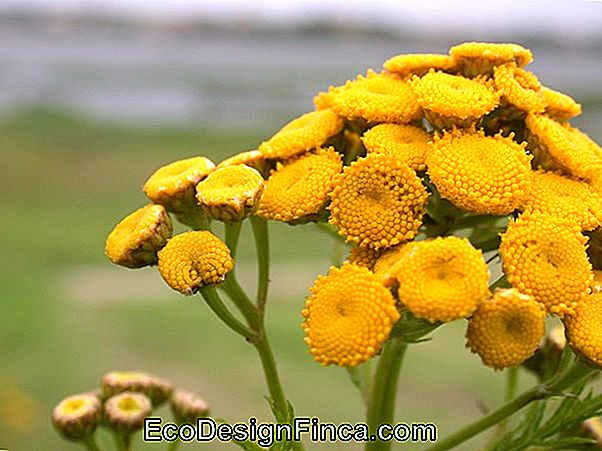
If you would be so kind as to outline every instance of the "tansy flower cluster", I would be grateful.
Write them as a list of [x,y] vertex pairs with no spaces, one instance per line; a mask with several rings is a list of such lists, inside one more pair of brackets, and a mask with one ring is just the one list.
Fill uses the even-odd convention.
[[[597,318],[602,316],[602,303],[598,301],[588,236],[595,236],[602,225],[602,147],[568,121],[582,110],[573,98],[543,85],[526,67],[534,58],[529,50],[517,44],[465,43],[452,47],[448,54],[396,55],[384,62],[383,69],[369,70],[339,86],[331,86],[314,97],[315,109],[298,116],[252,150],[230,156],[216,165],[205,157],[187,158],[158,169],[143,187],[152,203],[122,220],[107,239],[106,253],[113,262],[132,268],[156,264],[167,285],[185,295],[226,283],[234,269],[234,248],[212,228],[211,220],[225,222],[225,231],[249,217],[292,224],[316,223],[349,244],[348,258],[317,277],[302,311],[302,326],[309,351],[318,363],[353,367],[377,355],[386,342],[400,330],[408,317],[434,327],[449,321],[467,319],[467,347],[480,356],[484,364],[496,369],[520,364],[534,353],[544,333],[545,315],[556,315],[566,324],[569,344],[591,361],[602,366],[602,343]],[[192,230],[172,236],[170,213]]]

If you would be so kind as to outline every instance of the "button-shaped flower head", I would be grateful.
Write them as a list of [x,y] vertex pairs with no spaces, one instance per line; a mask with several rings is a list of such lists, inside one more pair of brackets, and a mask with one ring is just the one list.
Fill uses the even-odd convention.
[[234,165],[218,168],[197,185],[197,200],[211,218],[226,222],[239,222],[252,214],[257,207],[264,188],[264,180],[258,171],[245,165]]
[[602,293],[596,293],[587,296],[578,303],[574,312],[570,315],[565,316],[563,321],[565,325],[569,343],[572,348],[598,367],[602,367]]
[[455,65],[455,60],[450,55],[442,54],[401,54],[393,57],[387,60],[383,65],[386,70],[402,77],[406,77],[410,75],[424,75],[431,69],[446,71],[453,69]]
[[574,221],[543,213],[525,214],[510,223],[506,231],[501,237],[500,252],[504,270],[510,283],[522,293],[530,295],[537,301],[544,305],[550,313],[561,315],[571,312],[588,292],[593,278],[591,266],[586,251],[587,238],[581,234],[579,225]]
[[374,356],[380,349],[382,344],[389,336],[392,326],[401,317],[395,306],[395,301],[389,290],[380,283],[370,270],[352,264],[345,264],[340,268],[332,267],[327,276],[319,276],[311,289],[311,293],[302,312],[305,319],[302,327],[305,333],[305,340],[314,359],[324,365],[335,364],[343,366],[354,366]]
[[503,102],[510,104],[513,107],[524,112],[543,112],[546,106],[546,102],[541,89],[541,85],[536,77],[533,73],[518,67],[513,63],[495,67],[494,72],[495,85],[502,98]]
[[533,355],[544,335],[545,329],[545,309],[530,296],[522,294],[516,289],[496,290],[493,296],[481,303],[469,321],[467,331],[467,346],[473,352],[480,356],[484,364],[495,369],[499,369],[520,364]]
[[465,238],[447,237],[408,243],[401,252],[395,275],[399,284],[398,294],[401,301],[416,317],[425,319],[433,323],[451,321],[469,316],[485,298],[488,293],[489,272],[481,251],[476,249]]
[[113,396],[104,402],[104,419],[108,426],[121,434],[130,434],[142,428],[145,418],[149,416],[152,411],[152,404],[150,399],[142,393],[124,392]]
[[113,263],[130,268],[139,268],[144,266],[156,264],[157,260],[157,252],[165,245],[172,234],[172,225],[170,217],[164,207],[160,205],[150,204],[137,210],[119,222],[108,236],[105,245],[105,253]]
[[332,148],[318,150],[314,153],[308,154],[285,164],[279,164],[267,181],[260,203],[257,215],[267,219],[295,223],[306,222],[317,219],[323,212],[328,200],[328,194],[332,191],[336,175],[340,173],[342,169],[341,156]]
[[518,144],[512,140],[512,136],[506,138],[500,135],[486,136],[481,132],[455,130],[444,134],[442,138],[434,138],[432,149],[427,155],[427,166],[430,177],[441,195],[460,208],[474,213],[500,215],[508,214],[520,207],[524,195],[527,182],[531,172],[530,162],[532,157],[526,154],[523,144]]
[[79,394],[70,396],[64,399],[53,409],[52,416],[52,421],[54,426],[61,435],[68,439],[77,440],[81,440],[91,436],[95,431],[100,421],[101,415],[101,404],[99,398],[92,394]]
[[361,246],[369,246],[378,249],[392,246],[414,238],[421,224],[428,193],[414,171],[406,164],[392,156],[373,153],[355,161],[338,176],[331,197],[332,202],[328,208],[331,212],[330,222],[338,228],[341,235]]
[[176,161],[160,168],[152,174],[150,178],[144,183],[144,193],[154,202],[165,206],[168,211],[181,214],[185,214],[196,205],[195,197],[197,184],[214,170],[215,166],[212,161],[204,157],[195,157]]
[[158,406],[167,400],[173,391],[173,385],[168,381],[159,377],[140,372],[128,371],[113,371],[104,375],[101,381],[101,387],[103,398],[108,398],[116,394],[124,392],[138,392],[143,393],[150,398],[154,406]]
[[165,282],[173,289],[185,295],[192,295],[205,285],[216,285],[221,283],[229,272],[233,269],[234,263],[228,248],[218,237],[207,231],[191,231],[174,236],[159,253],[158,269]]
[[530,63],[533,59],[531,51],[517,44],[504,43],[466,42],[450,48],[450,52],[461,72],[465,75],[470,77],[482,74],[492,74],[494,67],[508,63],[515,63],[518,67],[522,67]]
[[551,117],[559,121],[564,121],[581,114],[582,110],[581,105],[568,95],[544,86],[542,86],[541,91],[546,103],[545,113]]
[[330,109],[323,109],[304,114],[288,123],[271,138],[260,145],[258,150],[267,158],[286,159],[307,151],[324,145],[329,138],[339,133],[343,127],[345,121]]

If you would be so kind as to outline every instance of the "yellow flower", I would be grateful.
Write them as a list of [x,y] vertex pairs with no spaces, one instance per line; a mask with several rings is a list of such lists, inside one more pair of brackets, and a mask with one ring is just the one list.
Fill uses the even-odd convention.
[[451,56],[443,54],[401,54],[393,57],[387,60],[383,65],[386,70],[403,77],[413,74],[422,75],[426,74],[430,69],[443,70],[441,71],[451,70],[455,65],[455,61]]
[[602,367],[602,293],[596,293],[585,297],[578,303],[573,314],[565,316],[564,321],[570,346],[577,352],[584,356],[587,360],[599,367]]
[[493,88],[492,83],[479,80],[472,80],[456,75],[432,71],[422,77],[413,77],[410,84],[427,119],[436,128],[450,128],[454,126],[460,126],[467,127],[476,122],[484,115],[493,110],[499,104],[499,95]]
[[323,211],[328,199],[328,195],[333,188],[335,176],[342,171],[342,164],[340,155],[332,148],[320,149],[314,153],[305,155],[291,162],[284,164],[279,164],[266,183],[265,189],[260,201],[257,215],[267,219],[294,223],[311,221],[317,219]]
[[565,121],[582,113],[581,105],[569,96],[563,93],[554,90],[544,86],[542,86],[541,91],[547,105],[545,109],[546,114],[555,119],[561,121]]
[[431,135],[422,128],[414,125],[381,124],[372,128],[363,134],[362,140],[368,152],[387,154],[394,156],[408,165],[413,169],[417,171],[423,171],[427,168],[425,164],[426,154],[429,147],[428,144],[431,139]]
[[541,91],[541,85],[535,75],[531,72],[517,67],[514,63],[497,66],[494,70],[495,85],[505,102],[520,110],[527,112],[543,112],[546,106],[546,102]]
[[80,394],[70,396],[64,399],[53,409],[52,416],[52,422],[57,431],[66,438],[74,440],[81,440],[93,435],[100,421],[101,415],[101,407],[100,400],[95,396],[91,394]]
[[267,158],[286,159],[307,151],[324,145],[329,138],[339,133],[343,129],[344,122],[336,113],[329,109],[322,109],[320,110],[307,113],[293,120],[287,124],[271,138],[260,145],[258,150]]
[[481,132],[467,132],[455,130],[444,134],[442,138],[436,137],[432,145],[432,149],[427,155],[427,164],[429,176],[441,195],[457,206],[467,211],[484,214],[503,215],[511,212],[519,207],[525,192],[527,180],[531,172],[530,156],[525,153],[524,144],[518,144],[512,140],[513,135],[507,138],[500,135],[486,136]]
[[124,392],[111,397],[104,403],[104,417],[108,426],[122,434],[130,434],[142,428],[145,418],[151,414],[152,410],[152,405],[150,399],[142,393]]
[[467,332],[467,345],[473,353],[477,353],[481,358],[484,364],[498,370],[508,367],[518,365],[534,354],[545,331],[545,312],[541,305],[530,296],[522,294],[516,289],[496,290],[493,296],[481,303],[469,321]]
[[582,298],[588,293],[592,278],[591,266],[586,253],[587,238],[580,233],[580,228],[574,221],[542,213],[531,214],[525,213],[516,220],[510,223],[506,231],[501,237],[501,244],[499,248],[504,270],[510,283],[522,293],[530,295],[537,301],[543,304],[550,313],[561,315],[571,312]]
[[359,266],[364,267],[370,270],[373,270],[375,264],[382,252],[370,247],[366,247],[356,246],[351,249],[347,258],[346,262]]
[[197,184],[204,178],[212,172],[215,166],[210,160],[204,157],[195,157],[173,162],[156,170],[145,183],[143,188],[146,195],[155,203],[163,205],[169,211],[177,213],[186,213],[188,210],[196,205],[195,196],[195,189]]
[[412,91],[406,82],[385,74],[379,74],[369,71],[366,77],[360,76],[355,81],[348,81],[344,86],[336,87],[330,87],[328,93],[321,93],[313,101],[319,109],[329,107],[340,115],[352,120],[361,118],[369,122],[409,123],[421,117],[420,108]]
[[305,319],[302,327],[305,333],[305,340],[314,359],[324,365],[335,364],[343,366],[354,366],[367,360],[379,352],[382,344],[388,337],[393,325],[400,317],[392,295],[376,278],[368,269],[351,264],[345,264],[340,268],[332,267],[327,276],[319,276],[310,290],[312,294],[308,297],[302,313]]
[[404,243],[388,249],[380,255],[373,267],[373,271],[381,283],[386,286],[397,289],[398,287],[397,273],[400,266],[403,265],[403,257],[406,252],[412,248]]
[[157,253],[166,243],[172,233],[172,223],[164,206],[150,204],[137,210],[119,222],[108,236],[105,245],[105,253],[113,263],[131,268],[138,268],[157,263]]
[[158,269],[165,282],[173,289],[185,295],[191,295],[204,285],[216,285],[222,282],[228,273],[233,269],[234,263],[228,248],[218,237],[207,231],[191,231],[174,236],[159,253]]
[[528,137],[530,148],[535,155],[538,163],[546,169],[560,169],[567,174],[588,180],[594,179],[595,173],[602,171],[602,148],[584,133],[568,124],[557,122],[546,115],[528,114],[526,124],[529,132]]
[[143,393],[149,397],[152,401],[154,406],[158,406],[167,400],[173,391],[173,387],[170,382],[162,378],[144,373],[128,371],[113,371],[104,375],[101,381],[102,398],[107,398],[123,392],[138,392]]
[[209,406],[205,400],[199,396],[186,390],[180,389],[175,390],[170,399],[170,406],[176,420],[180,423],[192,423],[196,422],[197,418],[206,417],[209,413]]
[[580,225],[583,230],[592,230],[602,225],[602,197],[585,182],[575,179],[569,178],[554,172],[537,171],[533,172],[527,185],[524,210],[548,213],[560,217],[573,219]]
[[349,240],[362,246],[369,246],[377,249],[393,246],[402,242],[413,239],[421,225],[428,193],[414,171],[408,166],[392,156],[379,154],[370,154],[364,158],[360,158],[345,168],[343,173],[338,176],[331,197],[332,201],[329,207],[331,214],[329,222],[338,227],[338,232]]
[[488,294],[489,272],[481,251],[476,249],[465,238],[447,237],[424,241],[412,242],[407,244],[402,252],[395,275],[399,284],[398,294],[401,301],[416,317],[425,319],[431,322],[450,321],[469,316]]
[[241,152],[223,160],[217,165],[217,168],[227,167],[228,166],[245,165],[257,170],[258,171],[263,174],[266,168],[267,164],[265,155],[261,151],[257,150],[253,150],[249,151]]
[[257,208],[264,186],[264,180],[258,171],[245,165],[234,165],[232,166],[225,166],[217,169],[197,185],[197,200],[211,218],[227,222],[236,222],[241,221],[252,214]]
[[522,67],[529,63],[533,60],[532,54],[530,50],[516,44],[506,43],[500,44],[496,43],[468,42],[450,48],[450,53],[463,74],[470,77],[482,74],[491,74],[494,67],[504,64],[514,62],[518,67]]

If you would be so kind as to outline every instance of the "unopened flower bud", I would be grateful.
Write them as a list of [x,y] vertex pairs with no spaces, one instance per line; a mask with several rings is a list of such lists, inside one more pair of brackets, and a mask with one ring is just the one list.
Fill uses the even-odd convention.
[[214,170],[215,166],[212,161],[204,157],[194,157],[173,162],[159,169],[148,179],[144,185],[144,193],[154,202],[163,205],[170,211],[180,215],[186,215],[190,209],[194,209],[196,205],[195,196],[196,192],[195,189],[197,184]]
[[199,417],[206,417],[209,413],[209,406],[205,400],[191,392],[186,390],[178,389],[173,392],[170,398],[170,406],[174,416],[177,421],[182,423],[186,422],[191,423],[195,422]]
[[65,438],[77,440],[82,440],[92,435],[98,426],[101,415],[101,405],[100,401],[95,395],[89,394],[78,394],[63,399],[54,409],[52,415],[52,422],[55,427]]
[[139,372],[125,372],[113,371],[104,375],[101,382],[103,397],[107,398],[123,392],[137,392],[145,394],[151,399],[154,406],[158,406],[167,400],[173,391],[173,387],[171,383],[165,379]]
[[142,393],[124,392],[113,396],[106,401],[104,405],[104,415],[106,423],[113,429],[123,434],[131,433],[140,429],[143,425],[145,417],[149,416],[152,411],[152,404],[150,399]]
[[157,260],[157,252],[166,244],[172,233],[172,224],[168,214],[164,207],[160,205],[150,204],[137,210],[119,222],[107,238],[105,248],[105,253],[113,263],[130,268],[139,268],[144,266],[156,264]]
[[259,171],[244,165],[220,167],[197,185],[197,198],[200,204],[211,218],[226,222],[239,222],[252,214],[256,209],[264,187],[264,181]]

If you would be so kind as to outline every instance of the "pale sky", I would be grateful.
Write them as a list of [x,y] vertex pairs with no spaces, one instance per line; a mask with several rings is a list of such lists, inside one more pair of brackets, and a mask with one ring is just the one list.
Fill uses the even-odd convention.
[[199,17],[225,22],[236,21],[255,22],[285,27],[296,24],[328,19],[339,24],[370,24],[392,29],[399,28],[423,30],[446,31],[457,29],[480,31],[532,30],[535,35],[552,31],[556,35],[584,36],[599,35],[602,22],[602,0],[596,0],[411,0],[181,0],[0,0],[0,8],[22,7],[70,12],[82,11],[134,16],[158,20],[170,20],[182,18]]

